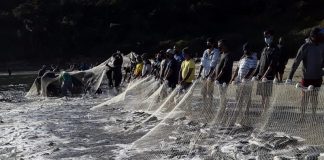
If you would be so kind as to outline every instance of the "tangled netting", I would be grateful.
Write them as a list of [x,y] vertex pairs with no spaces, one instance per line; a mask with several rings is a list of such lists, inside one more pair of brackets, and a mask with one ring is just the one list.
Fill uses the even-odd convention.
[[[78,92],[77,90],[77,94],[87,93],[92,94],[94,94],[102,84],[106,74],[108,68],[106,65],[108,64],[109,60],[109,59],[102,63],[90,69],[83,71],[74,71],[68,72],[72,77],[74,79],[78,82],[80,86]],[[59,76],[62,73],[56,73],[56,77],[52,77],[46,76],[46,72],[45,75],[41,77],[40,84],[41,84],[40,89],[40,94],[45,97],[50,96],[48,92],[49,92],[49,85],[53,85],[57,88],[61,87],[62,83]],[[30,89],[26,95],[26,97],[30,97],[38,95],[37,90],[37,77]],[[130,64],[130,54],[123,56],[123,67],[129,66]]]
[[[168,90],[165,84],[161,84],[150,76],[130,83],[125,92],[91,109],[96,110],[117,105],[127,110],[148,112],[150,116],[137,124],[136,128],[143,126],[153,119],[157,121],[153,128],[124,151],[128,159],[251,159],[274,159],[278,158],[313,159],[319,158],[324,151],[324,136],[323,91],[319,89],[306,89],[292,85],[274,84],[263,82],[251,82],[235,85],[218,85],[206,80],[196,80],[186,93],[179,94],[178,87],[172,91]],[[263,87],[262,93],[270,95],[267,105],[263,105],[262,97],[257,92],[259,85],[269,85],[273,87]],[[302,93],[309,97],[309,105],[301,110]],[[318,93],[318,104],[311,103]]]

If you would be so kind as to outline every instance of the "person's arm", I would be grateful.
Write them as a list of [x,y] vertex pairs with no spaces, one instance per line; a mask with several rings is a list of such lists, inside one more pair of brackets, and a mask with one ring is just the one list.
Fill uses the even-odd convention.
[[197,78],[200,78],[201,77],[201,73],[204,67],[202,66],[204,65],[200,65],[199,73]]
[[239,67],[237,67],[236,70],[235,70],[231,80],[230,82],[231,84],[233,80],[234,81],[238,74]]
[[178,79],[179,81],[179,85],[182,81],[182,69],[180,69],[178,77],[179,77]]
[[190,76],[194,69],[193,68],[189,68],[189,70],[187,74],[183,80],[181,81],[184,82],[190,77]]
[[253,74],[256,69],[255,68],[251,68],[244,78],[245,79],[250,79],[253,75]]
[[292,80],[290,79],[292,79],[294,74],[303,58],[304,52],[304,45],[301,47],[300,47],[298,51],[295,59],[293,64],[291,68],[290,75],[289,73],[288,79]]
[[212,58],[211,64],[211,68],[207,76],[208,77],[215,75],[216,67],[217,64],[219,60],[220,56],[219,50],[218,52],[214,53],[214,54]]

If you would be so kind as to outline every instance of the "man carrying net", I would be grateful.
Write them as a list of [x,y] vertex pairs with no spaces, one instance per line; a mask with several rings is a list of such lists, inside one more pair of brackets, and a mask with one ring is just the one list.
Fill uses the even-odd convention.
[[[324,46],[323,42],[320,38],[324,36],[323,28],[322,30],[318,28],[314,28],[311,32],[309,37],[309,41],[308,41],[301,46],[298,51],[288,78],[286,81],[287,84],[291,84],[293,76],[299,65],[302,60],[303,64],[303,77],[301,81],[302,87],[309,87],[312,91],[308,91],[302,90],[301,109],[301,114],[300,121],[304,121],[305,117],[305,114],[309,100],[312,105],[312,117],[314,118],[316,117],[316,113],[318,102],[318,92],[321,86],[323,73],[322,69],[324,60]],[[315,89],[312,88],[315,87]]]

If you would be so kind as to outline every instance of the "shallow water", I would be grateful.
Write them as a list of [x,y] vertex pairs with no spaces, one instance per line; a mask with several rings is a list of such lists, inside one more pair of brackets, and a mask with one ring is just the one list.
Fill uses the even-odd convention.
[[[92,96],[86,95],[70,98],[44,98],[40,97],[26,98],[25,95],[36,75],[16,75],[11,77],[5,76],[0,76],[0,160],[5,159],[68,159],[77,160],[82,159],[86,160],[93,159],[193,159],[234,159],[235,155],[239,159],[272,159],[275,154],[293,157],[301,153],[305,155],[324,152],[324,148],[320,146],[313,147],[301,144],[286,146],[282,149],[265,146],[277,142],[283,143],[291,137],[285,135],[273,138],[269,142],[263,139],[262,134],[254,136],[250,128],[235,128],[218,127],[212,123],[207,123],[209,118],[213,118],[213,110],[203,110],[205,103],[200,95],[200,86],[194,88],[192,97],[180,99],[177,105],[171,105],[165,108],[160,108],[164,102],[152,103],[146,102],[148,95],[155,95],[150,92],[157,90],[159,83],[153,80],[144,81],[136,86],[129,87],[125,95],[126,99],[115,97],[108,106],[101,106],[97,109],[92,109],[96,106],[112,99],[114,94],[102,85],[103,94]],[[264,137],[278,135],[266,132]],[[234,108],[233,103],[229,102],[229,108]],[[170,100],[167,104],[177,103]],[[182,100],[184,105],[179,105]],[[156,97],[151,100],[157,101]],[[153,107],[149,105],[157,105]]]
[[130,132],[126,130],[135,122],[147,118],[149,115],[141,113],[135,113],[123,110],[117,106],[107,108],[104,112],[100,111],[91,111],[90,108],[104,101],[108,97],[112,97],[107,93],[94,97],[88,96],[69,98],[25,98],[26,92],[32,82],[33,76],[24,76],[0,77],[1,82],[0,97],[0,115],[1,119],[0,128],[0,159],[74,159],[116,159],[112,151],[118,148],[119,144],[129,144],[146,133],[145,129]]

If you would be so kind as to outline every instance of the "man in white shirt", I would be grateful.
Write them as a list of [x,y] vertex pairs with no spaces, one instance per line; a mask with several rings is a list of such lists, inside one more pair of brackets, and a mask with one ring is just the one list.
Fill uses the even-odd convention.
[[199,73],[197,78],[200,78],[202,75],[202,78],[207,81],[204,83],[203,84],[201,92],[203,96],[204,100],[208,95],[211,99],[212,98],[213,90],[214,87],[211,85],[213,85],[212,80],[214,75],[213,74],[217,64],[220,58],[220,53],[218,49],[219,48],[216,48],[215,42],[213,38],[208,38],[207,41],[207,49],[205,50],[201,59],[201,61]]
[[143,63],[144,63],[142,71],[142,76],[141,76],[142,78],[147,76],[151,73],[152,69],[151,61],[149,59],[147,53],[145,53],[142,55]]
[[[219,60],[220,54],[219,50],[215,47],[215,43],[213,39],[212,38],[208,38],[207,43],[207,48],[204,52],[202,57],[201,60],[200,68],[198,78],[203,77],[203,79],[210,77],[216,67],[217,64]],[[203,73],[203,75],[200,74]]]
[[[257,60],[254,55],[257,55],[251,51],[251,48],[247,42],[243,46],[243,50],[244,54],[240,61],[238,66],[234,73],[233,78],[232,76],[231,82],[238,84],[236,92],[236,96],[237,102],[236,106],[237,108],[237,112],[235,112],[231,122],[235,123],[240,114],[241,116],[242,114],[242,110],[246,105],[245,113],[249,113],[249,108],[251,104],[251,102],[252,84],[248,84],[245,82],[249,81],[252,76],[254,71],[257,66]],[[245,119],[243,115],[241,121]],[[238,122],[239,125],[243,122]]]

